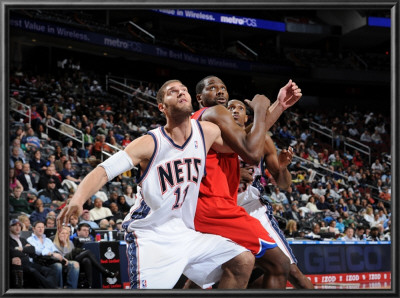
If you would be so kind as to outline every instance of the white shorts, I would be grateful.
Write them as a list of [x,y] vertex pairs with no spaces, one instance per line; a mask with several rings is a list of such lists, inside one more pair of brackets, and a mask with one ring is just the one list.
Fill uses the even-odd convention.
[[127,254],[129,262],[129,269],[130,285],[132,289],[172,289],[182,275],[183,274],[202,288],[207,288],[219,280],[222,273],[221,265],[243,252],[248,250],[230,240],[217,235],[208,234],[204,234],[188,228],[181,219],[176,218],[167,224],[149,229],[138,229],[131,233],[128,233],[125,238],[127,242]]
[[279,226],[277,221],[274,218],[272,212],[272,208],[270,205],[270,211],[265,204],[261,203],[260,200],[250,199],[252,200],[246,200],[242,206],[247,212],[251,216],[258,219],[266,230],[275,241],[278,246],[283,252],[290,260],[290,264],[297,264],[297,260],[294,255],[291,248]]

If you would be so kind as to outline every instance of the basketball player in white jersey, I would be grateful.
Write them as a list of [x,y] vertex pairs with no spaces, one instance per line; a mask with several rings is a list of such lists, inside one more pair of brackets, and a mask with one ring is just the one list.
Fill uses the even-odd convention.
[[[204,175],[206,154],[211,147],[221,152],[232,152],[223,143],[219,127],[209,122],[200,122],[189,119],[192,112],[191,98],[185,86],[178,79],[165,82],[157,94],[158,108],[166,116],[167,124],[151,131],[146,135],[134,140],[122,151],[118,152],[94,169],[80,184],[69,204],[61,212],[57,220],[58,229],[67,223],[72,214],[80,215],[85,201],[96,192],[108,181],[137,165],[142,173],[139,182],[141,189],[141,199],[136,202],[123,222],[123,226],[126,230],[127,253],[129,262],[130,287],[137,289],[168,289],[174,286],[183,273],[202,288],[207,287],[219,280],[219,288],[245,288],[254,263],[254,256],[244,248],[221,236],[200,233],[193,230],[193,221],[201,179]],[[253,109],[261,110],[260,114],[265,114],[270,101],[264,96],[257,95],[248,103]],[[222,273],[222,267],[236,261],[237,272]]]
[[[283,149],[278,157],[276,149],[270,136],[266,135],[263,160],[259,166],[247,166],[241,160],[241,182],[238,197],[238,205],[242,206],[252,216],[260,220],[263,226],[269,233],[275,241],[280,249],[285,253],[290,260],[289,280],[295,288],[304,289],[313,289],[314,287],[310,280],[300,271],[297,265],[297,261],[277,222],[273,216],[272,208],[269,203],[260,201],[261,194],[258,186],[259,180],[255,177],[262,174],[262,163],[265,162],[266,167],[273,177],[279,188],[286,189],[290,186],[291,180],[291,174],[286,168],[291,162],[293,155],[293,150],[290,146],[288,150]],[[243,102],[236,100],[230,100],[227,107],[238,125],[244,128],[248,119],[246,113],[246,107]],[[256,286],[256,282],[249,287]]]

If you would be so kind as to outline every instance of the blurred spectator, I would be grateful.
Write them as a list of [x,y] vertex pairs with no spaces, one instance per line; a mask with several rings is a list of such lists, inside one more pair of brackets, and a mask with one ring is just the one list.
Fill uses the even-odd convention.
[[110,209],[102,206],[103,203],[101,199],[96,197],[94,201],[94,208],[90,210],[90,220],[97,221],[98,221],[104,218],[111,218],[113,215]]
[[29,161],[30,167],[33,170],[39,173],[41,173],[47,168],[46,166],[46,162],[41,158],[42,154],[40,150],[38,150],[34,152],[34,157]]
[[335,220],[331,220],[333,221],[330,221],[327,228],[327,232],[332,233],[336,234],[335,235],[335,237],[340,234],[340,232],[336,225],[337,225],[337,221]]
[[101,159],[101,155],[102,151],[105,151],[109,153],[112,153],[112,151],[110,147],[105,143],[105,139],[106,139],[105,135],[101,134],[96,137],[97,139],[93,147],[93,154],[97,157],[95,158]]
[[26,114],[28,116],[25,121],[27,122],[29,117],[31,118],[31,124],[33,129],[36,130],[37,130],[38,125],[42,122],[42,117],[37,111],[37,104],[33,104],[32,103],[31,108],[30,112],[29,109]]
[[371,143],[372,141],[372,139],[369,131],[367,129],[361,134],[360,139],[360,141],[367,143]]
[[105,219],[101,219],[99,223],[99,228],[103,230],[113,230],[112,226],[111,226],[109,221],[108,220],[104,218]]
[[19,180],[23,187],[24,191],[30,191],[36,194],[37,196],[37,189],[36,191],[37,184],[35,178],[36,175],[38,175],[37,173],[33,174],[31,171],[29,163],[24,163],[22,169],[22,173],[20,173],[17,177],[18,181]]
[[[107,113],[103,112],[101,116],[98,121],[97,121],[95,126],[98,127],[103,127],[103,129],[112,128],[113,125],[108,121],[108,117]],[[105,124],[105,126],[102,126],[102,124]],[[104,135],[107,135],[107,133],[104,133]]]
[[368,222],[370,227],[373,227],[375,225],[374,212],[372,207],[367,207],[364,215],[364,219]]
[[318,200],[321,196],[325,196],[326,192],[326,189],[323,189],[323,187],[322,183],[318,183],[317,186],[317,188],[313,188],[312,191],[313,193],[316,197]]
[[22,231],[30,231],[32,229],[30,220],[28,215],[22,214],[18,216],[18,220],[19,220],[22,226]]
[[368,237],[365,239],[368,241],[381,241],[379,232],[378,227],[374,226],[375,227],[371,227]]
[[124,232],[124,229],[122,227],[123,220],[121,219],[119,219],[116,221],[115,228],[113,228],[119,232]]
[[337,240],[348,241],[356,241],[357,239],[358,238],[354,237],[354,229],[351,227],[347,227],[345,230],[345,236],[342,237]]
[[300,222],[302,218],[300,211],[298,208],[298,204],[295,202],[294,201],[291,205],[290,209],[286,211],[285,216],[285,218],[295,220],[296,222]]
[[356,240],[360,241],[361,239],[361,241],[366,240],[365,229],[363,225],[359,224],[356,228],[355,235]]
[[382,173],[384,170],[384,168],[379,159],[376,159],[374,163],[371,166],[371,170],[372,168],[373,173],[376,172]]
[[294,238],[299,237],[299,233],[297,227],[297,223],[295,220],[291,219],[289,219],[286,225],[284,232],[285,237],[292,238]]
[[51,203],[59,205],[64,201],[64,198],[56,187],[56,181],[52,178],[51,177],[48,181],[47,187],[38,193],[39,197],[45,204],[49,204]]
[[382,139],[380,134],[376,128],[374,132],[371,136],[371,140],[376,144],[380,144],[382,143]]
[[62,153],[67,156],[68,159],[71,148],[72,150],[73,148],[73,140],[68,138],[65,142],[65,146],[62,149]]
[[107,127],[105,122],[103,122],[99,125],[101,126],[96,130],[96,133],[99,135],[103,135],[107,136],[109,133],[109,129]]
[[130,184],[126,185],[124,192],[124,196],[127,204],[130,206],[134,205],[134,204],[136,200],[136,195],[133,191],[133,188]]
[[330,206],[329,204],[329,209],[325,211],[324,215],[325,217],[325,221],[331,222],[329,221],[333,220],[336,220],[340,215],[338,211],[337,209],[336,211],[335,205],[331,204]]
[[63,169],[60,173],[61,176],[63,180],[61,185],[66,184],[70,190],[72,188],[75,192],[77,188],[77,183],[78,185],[81,181],[76,172],[72,169],[72,165],[71,161],[67,160],[65,160],[63,164]]
[[71,235],[75,233],[79,223],[79,219],[77,215],[75,215],[75,214],[71,216],[69,220],[69,224],[71,231],[70,230],[71,234]]
[[297,142],[295,139],[295,138],[288,129],[289,128],[285,125],[280,129],[279,134],[279,136],[280,140],[286,145],[283,147],[294,146]]
[[34,204],[34,210],[31,214],[30,217],[30,221],[33,223],[39,221],[44,223],[46,219],[47,214],[52,210],[46,206],[45,208],[41,199],[37,199]]
[[117,202],[118,208],[122,213],[124,216],[125,217],[128,212],[129,214],[130,208],[130,207],[127,203],[124,195],[120,195],[119,197],[118,195]]
[[83,161],[78,155],[78,150],[75,148],[71,148],[68,155],[68,160],[73,164],[77,164],[81,165],[83,162]]
[[96,80],[93,80],[93,82],[91,86],[90,87],[90,91],[92,92],[99,93],[103,93],[102,87],[100,86]]
[[55,228],[56,226],[55,224],[56,218],[52,216],[46,216],[45,222],[44,225],[45,223],[45,228]]
[[330,206],[325,200],[325,196],[321,195],[323,196],[320,196],[316,204],[317,207],[319,211],[321,211],[325,212],[329,210],[330,210]]
[[111,203],[115,203],[117,204],[118,195],[117,191],[111,191],[109,197],[107,201],[103,202],[103,207],[109,207]]
[[53,164],[49,164],[51,165],[48,165],[44,173],[44,174],[41,175],[38,184],[38,189],[45,189],[48,185],[48,181],[51,179],[53,179],[55,183],[56,188],[59,189],[62,187],[61,182],[57,176],[53,174],[55,174],[55,165]]
[[93,144],[94,142],[94,138],[91,134],[91,130],[89,126],[86,126],[85,129],[83,136],[84,142],[86,144]]
[[26,137],[21,141],[25,144],[27,151],[33,151],[40,150],[42,146],[40,142],[40,139],[36,136],[34,131],[31,127],[27,129]]
[[14,146],[11,151],[11,155],[9,159],[9,164],[11,168],[14,168],[15,166],[15,162],[17,161],[21,161],[19,162],[25,163],[25,157],[21,157],[20,154],[21,147]]
[[274,191],[271,195],[270,198],[272,201],[272,203],[285,204],[289,204],[289,202],[287,198],[284,193],[280,192],[280,191],[279,187],[275,187]]
[[312,194],[308,200],[308,202],[305,207],[309,209],[311,213],[321,212],[321,210],[319,210],[315,202],[315,198]]
[[124,219],[125,216],[119,208],[117,203],[114,202],[110,204],[109,207],[113,216],[114,217],[110,218],[110,222],[112,218],[112,221],[114,221],[110,224],[114,225],[117,219]]
[[106,277],[114,277],[119,273],[114,273],[104,268],[91,251],[84,248],[84,243],[88,241],[93,241],[90,232],[90,227],[87,223],[83,223],[78,225],[76,234],[74,234],[71,241],[67,229],[63,229],[58,235],[57,233],[54,241],[55,245],[59,248],[68,259],[77,261],[79,262],[81,271],[85,273],[85,276],[88,284],[87,287],[92,289],[93,285],[93,278],[94,274],[93,267],[94,267]]
[[305,238],[316,239],[318,240],[321,239],[320,230],[320,225],[318,223],[314,223],[312,229],[312,231],[305,235]]
[[63,267],[64,265],[67,272],[66,283],[66,288],[77,288],[78,279],[79,275],[79,264],[74,261],[69,261],[64,258],[59,252],[57,248],[51,240],[47,238],[44,232],[44,223],[41,221],[36,221],[33,225],[33,234],[27,240],[31,245],[35,247],[35,251],[37,255],[42,256],[50,255],[59,261],[49,266],[57,271],[58,286],[62,288],[64,287],[63,276]]
[[83,209],[85,209],[89,211],[93,208],[94,208],[94,204],[91,197],[89,198],[85,201],[85,202],[83,206]]
[[15,174],[15,170],[14,168],[10,168],[9,171],[9,185],[10,191],[13,191],[14,188],[19,187],[22,189],[23,189],[23,187],[19,180],[18,180],[16,175]]
[[345,229],[345,227],[343,221],[343,217],[339,216],[336,221],[336,225],[335,226],[341,234],[342,233],[343,233]]
[[80,224],[85,223],[86,223],[93,229],[98,229],[99,227],[97,223],[91,220],[90,219],[90,214],[89,210],[85,209],[84,209],[81,216],[80,223]]
[[22,225],[17,218],[10,221],[9,230],[10,264],[11,274],[10,276],[11,288],[57,288],[56,270],[55,271],[49,267],[37,264],[30,261],[35,255],[35,248],[28,243],[26,239],[20,237]]
[[59,160],[56,156],[56,161],[54,162],[55,166],[55,168],[56,172],[61,173],[64,168],[64,164],[68,159],[67,155],[66,155],[63,153],[62,154],[61,152]]
[[31,207],[30,207],[28,202],[25,198],[21,197],[21,196],[23,189],[19,187],[15,187],[12,193],[9,198],[9,202],[11,206],[12,206],[14,210],[13,212],[15,213],[19,213],[24,212],[22,213],[30,214],[32,211]]

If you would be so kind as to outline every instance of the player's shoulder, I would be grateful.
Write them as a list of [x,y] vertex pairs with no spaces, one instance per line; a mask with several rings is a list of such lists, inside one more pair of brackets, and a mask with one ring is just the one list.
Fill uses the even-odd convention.
[[232,116],[225,106],[221,105],[216,105],[211,107],[210,107],[204,111],[203,115],[202,116],[202,120],[205,120],[210,121],[216,123],[218,123],[226,118],[232,118]]
[[219,126],[209,121],[205,120],[202,120],[198,122],[200,124],[202,128],[205,133],[208,132],[218,132],[219,130]]

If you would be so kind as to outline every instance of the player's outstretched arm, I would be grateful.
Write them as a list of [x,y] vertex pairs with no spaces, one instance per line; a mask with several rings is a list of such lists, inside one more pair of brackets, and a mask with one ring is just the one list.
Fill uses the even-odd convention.
[[57,218],[57,228],[60,230],[63,224],[67,224],[72,215],[80,216],[82,212],[82,207],[86,200],[95,194],[103,185],[117,176],[131,169],[140,163],[149,160],[154,150],[154,142],[150,134],[139,138],[130,143],[125,149],[115,154],[99,165],[87,175],[79,185],[74,195],[68,205],[63,208]]

